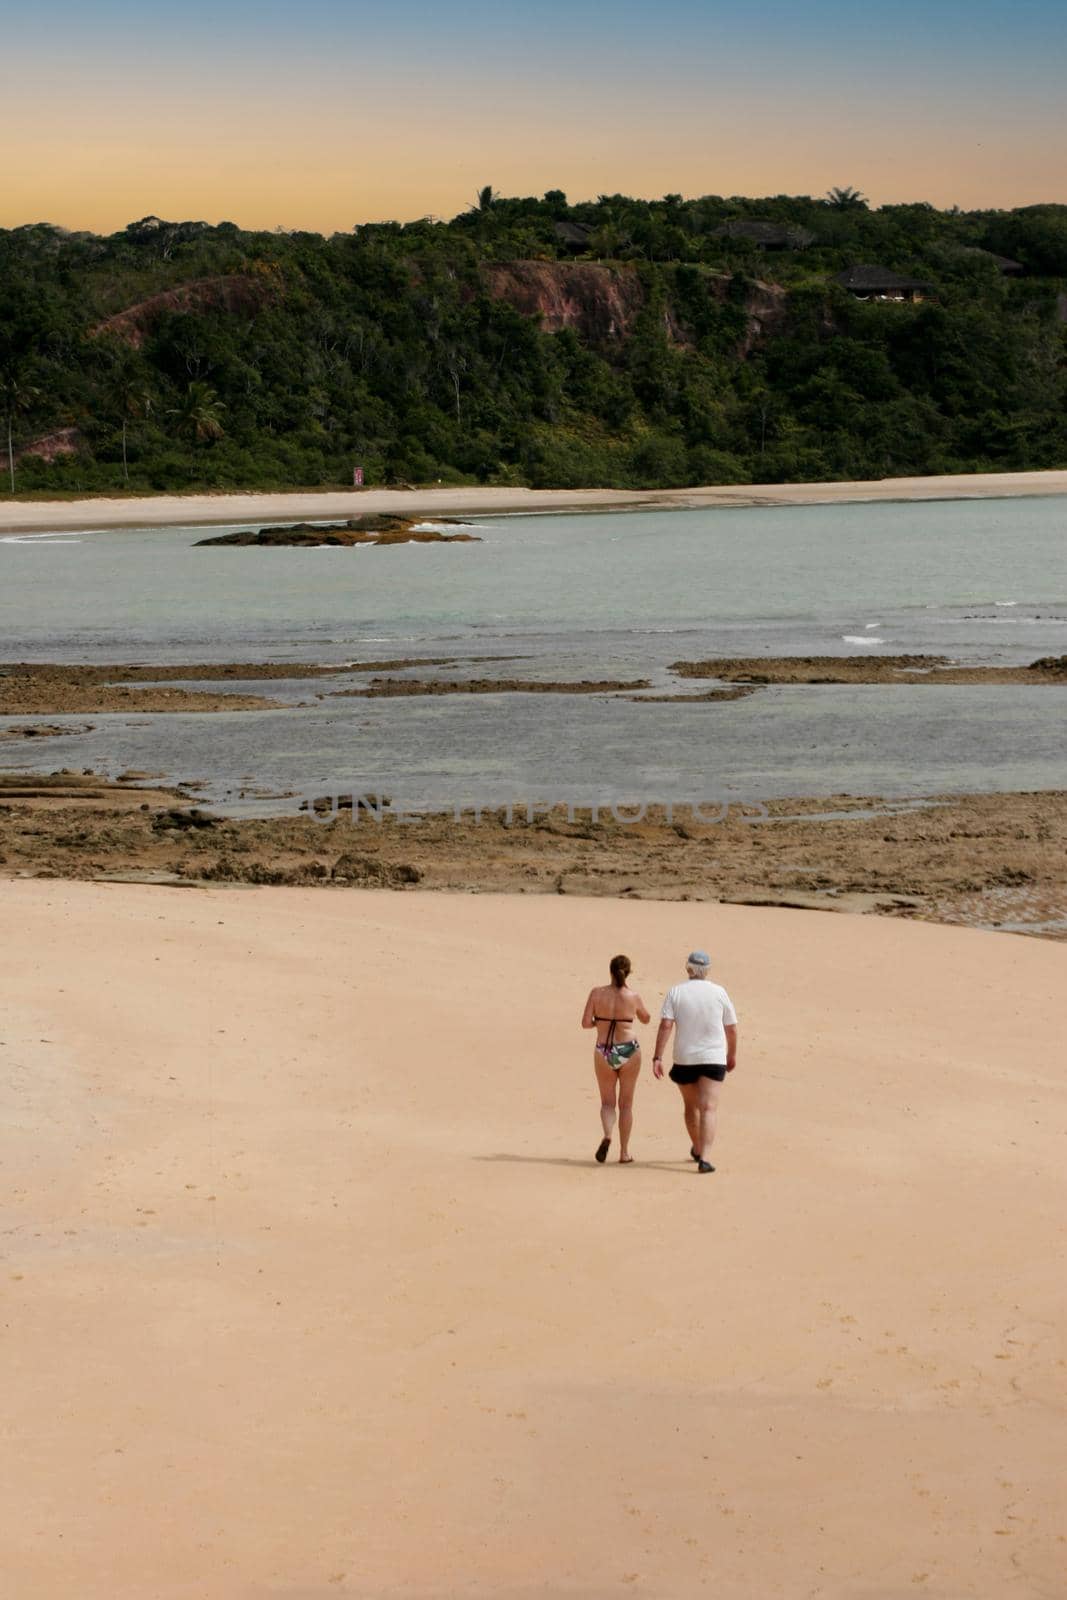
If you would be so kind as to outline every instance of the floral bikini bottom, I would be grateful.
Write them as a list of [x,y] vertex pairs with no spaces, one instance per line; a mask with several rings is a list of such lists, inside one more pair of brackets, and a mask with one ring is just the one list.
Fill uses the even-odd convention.
[[620,1043],[606,1042],[595,1045],[596,1050],[613,1070],[618,1071],[640,1048],[639,1041],[631,1041]]

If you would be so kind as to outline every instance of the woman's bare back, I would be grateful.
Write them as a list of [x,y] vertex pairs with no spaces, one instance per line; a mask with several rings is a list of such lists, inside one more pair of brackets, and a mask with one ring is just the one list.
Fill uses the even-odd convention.
[[604,1043],[614,1023],[613,1041],[618,1044],[627,1043],[635,1038],[634,1021],[648,1023],[650,1015],[639,994],[627,986],[620,988],[610,984],[592,989],[588,998],[584,1026],[596,1022],[598,1043]]

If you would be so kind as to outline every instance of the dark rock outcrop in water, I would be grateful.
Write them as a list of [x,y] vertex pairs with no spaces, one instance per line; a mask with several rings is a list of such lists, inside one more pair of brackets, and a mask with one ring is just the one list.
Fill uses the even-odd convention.
[[465,532],[447,534],[438,530],[419,527],[419,520],[383,515],[364,515],[335,524],[315,525],[303,523],[244,530],[198,540],[197,546],[288,546],[307,547],[373,545],[391,545],[413,543],[479,542],[479,536]]

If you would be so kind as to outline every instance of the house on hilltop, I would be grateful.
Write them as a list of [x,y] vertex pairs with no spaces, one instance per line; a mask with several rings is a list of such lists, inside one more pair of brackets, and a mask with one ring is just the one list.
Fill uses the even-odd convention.
[[579,254],[587,252],[594,229],[583,224],[562,220],[554,223],[554,232],[558,244],[570,254]]
[[833,281],[858,299],[916,303],[924,299],[931,291],[932,285],[923,281],[904,277],[878,265],[861,264],[853,266],[838,274]]
[[815,241],[815,234],[800,226],[782,224],[773,220],[736,218],[729,220],[711,231],[711,237],[727,239],[746,240],[762,250],[803,250]]
[[1021,276],[1026,270],[1024,264],[1011,258],[1007,258],[981,247],[973,246],[962,247],[962,254],[970,256],[981,257],[991,262],[998,272],[1005,276]]

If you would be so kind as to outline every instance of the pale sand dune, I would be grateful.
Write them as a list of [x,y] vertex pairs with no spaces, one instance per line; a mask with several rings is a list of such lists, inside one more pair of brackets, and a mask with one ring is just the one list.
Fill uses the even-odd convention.
[[1067,470],[1051,471],[937,476],[834,483],[711,486],[672,490],[560,489],[556,490],[486,487],[348,490],[305,492],[166,495],[116,499],[94,498],[78,501],[10,501],[0,504],[0,533],[138,526],[221,524],[252,521],[339,518],[368,513],[429,516],[679,507],[830,504],[855,502],[1067,495]]
[[[1063,949],[1051,944],[927,925],[711,905],[267,890],[172,893],[137,887],[18,882],[3,885],[4,1017],[4,1593],[26,1600],[324,1600],[468,1596],[762,1600],[1060,1596],[1066,1551],[1056,1470],[1063,1465]],[[575,1027],[585,993],[617,948],[630,952],[645,998],[656,1002],[693,943],[708,943],[743,1015],[743,1064],[727,1088],[716,1175],[700,1179],[687,1163],[675,1089],[642,1076],[633,1167],[592,1165],[598,1129],[588,1037]]]

